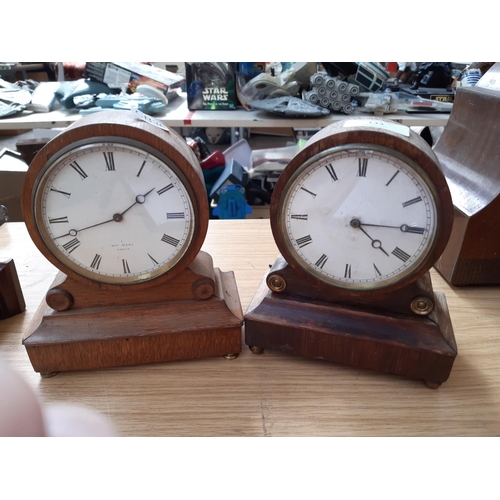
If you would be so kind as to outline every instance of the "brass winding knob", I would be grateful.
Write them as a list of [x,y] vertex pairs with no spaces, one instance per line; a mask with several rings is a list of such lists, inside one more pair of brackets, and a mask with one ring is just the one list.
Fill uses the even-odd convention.
[[420,296],[415,298],[410,305],[412,312],[418,315],[428,315],[434,310],[434,305],[433,301],[429,298],[424,296]]
[[279,275],[275,274],[272,274],[268,276],[267,280],[267,284],[270,290],[278,293],[283,292],[286,288],[287,284],[285,279]]

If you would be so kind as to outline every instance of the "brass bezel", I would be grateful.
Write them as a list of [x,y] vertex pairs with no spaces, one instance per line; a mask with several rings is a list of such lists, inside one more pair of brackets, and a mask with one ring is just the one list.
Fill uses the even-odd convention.
[[[131,285],[148,282],[163,275],[173,269],[187,252],[193,240],[197,224],[195,208],[195,197],[190,185],[182,172],[174,162],[164,154],[149,145],[136,140],[123,137],[105,135],[107,136],[94,136],[88,139],[83,139],[67,145],[50,158],[37,175],[31,195],[31,207],[37,232],[47,249],[57,261],[77,274],[92,281],[109,285]],[[153,272],[146,273],[139,276],[133,276],[127,279],[120,277],[108,277],[87,270],[76,264],[62,253],[47,232],[41,216],[41,208],[43,189],[51,172],[62,162],[79,150],[107,146],[119,145],[133,149],[153,157],[158,161],[162,163],[176,175],[186,192],[192,222],[189,229],[189,234],[182,250],[170,261]]]

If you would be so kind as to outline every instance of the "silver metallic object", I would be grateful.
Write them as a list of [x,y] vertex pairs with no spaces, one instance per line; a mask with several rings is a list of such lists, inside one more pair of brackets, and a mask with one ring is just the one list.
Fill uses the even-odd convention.
[[359,86],[354,84],[348,83],[337,78],[334,78],[322,73],[316,73],[310,77],[311,90],[303,93],[302,97],[304,101],[314,104],[318,104],[323,107],[335,111],[339,111],[346,114],[350,114],[354,111],[354,107],[351,102],[352,96],[356,96],[360,94]]

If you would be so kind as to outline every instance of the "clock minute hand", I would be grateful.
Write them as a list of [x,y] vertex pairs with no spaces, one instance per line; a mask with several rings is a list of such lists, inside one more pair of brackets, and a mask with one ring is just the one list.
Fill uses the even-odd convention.
[[114,214],[112,218],[98,223],[87,226],[78,230],[72,229],[69,232],[54,238],[57,239],[68,236],[75,236],[79,233],[85,230],[115,221],[116,222],[120,222],[122,219],[124,214],[137,204],[142,204],[146,201],[146,197],[155,189],[153,188],[144,195],[136,195],[135,202],[124,211],[123,212]]
[[79,233],[90,228],[91,228],[112,222],[115,219],[113,218],[102,222],[85,227],[77,230],[73,229],[72,228],[69,232],[59,236],[58,236],[53,239],[57,239],[68,236],[75,236]]
[[403,224],[399,226],[387,225],[377,224],[361,223],[360,221],[359,225],[362,226],[380,227],[391,228],[400,229],[402,232],[419,234],[423,234],[425,230],[425,228],[413,226],[409,226],[408,224]]

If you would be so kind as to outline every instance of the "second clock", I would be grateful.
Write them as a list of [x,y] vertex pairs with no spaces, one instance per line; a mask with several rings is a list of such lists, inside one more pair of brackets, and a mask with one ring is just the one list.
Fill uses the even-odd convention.
[[439,225],[438,212],[440,207],[434,187],[425,171],[413,161],[386,147],[362,144],[350,144],[331,148],[312,157],[297,169],[283,189],[280,203],[276,208],[274,232],[288,261],[312,276],[338,287],[354,290],[385,288],[398,283],[422,269],[435,243]]
[[317,133],[287,166],[276,184],[270,208],[272,232],[281,254],[270,270],[246,315],[246,342],[255,353],[267,348],[423,379],[431,386],[439,385],[448,377],[457,352],[444,296],[433,291],[428,271],[440,256],[449,238],[452,220],[451,196],[437,160],[428,145],[407,127],[387,120],[353,118],[329,126]]

